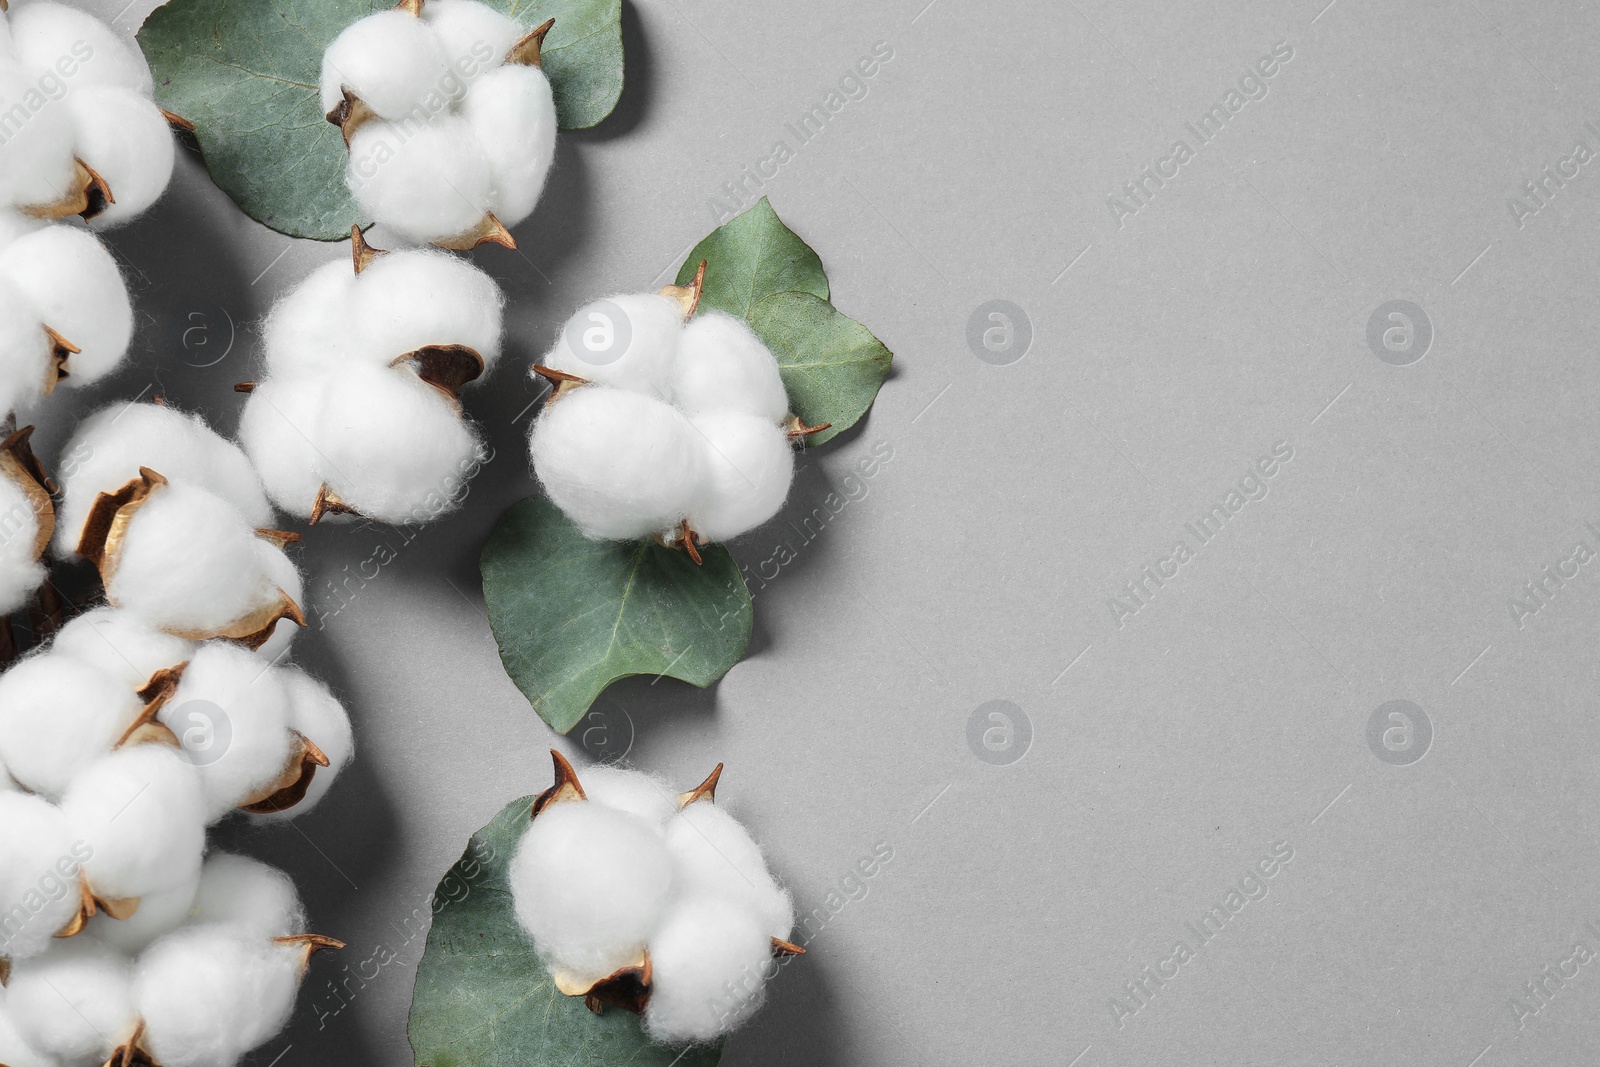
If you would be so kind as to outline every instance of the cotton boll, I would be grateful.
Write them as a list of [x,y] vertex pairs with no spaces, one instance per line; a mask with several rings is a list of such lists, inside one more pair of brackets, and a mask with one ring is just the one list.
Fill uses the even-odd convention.
[[107,900],[126,899],[169,888],[187,879],[199,865],[204,844],[204,800],[196,771],[180,753],[163,745],[144,744],[118,750],[86,768],[73,782],[60,804],[75,838],[84,841],[93,852],[83,861],[84,872],[97,895]]
[[551,499],[590,537],[600,539],[633,539],[670,530],[684,517],[692,503],[706,464],[699,436],[678,411],[651,397],[608,388],[583,386],[562,397],[536,420],[529,444],[534,470]]
[[132,1001],[130,961],[113,947],[81,936],[57,943],[48,954],[16,963],[6,989],[6,1007],[23,1039],[33,1048],[67,1062],[104,1063],[118,1045],[131,1036],[138,1020]]
[[293,754],[289,722],[289,695],[278,673],[263,666],[258,657],[238,646],[223,642],[208,642],[192,657],[172,698],[160,709],[159,719],[177,736],[198,774],[205,800],[208,823],[217,821],[276,782],[288,767]]
[[8,614],[22,608],[45,579],[47,573],[34,554],[39,535],[38,518],[30,499],[20,486],[8,478],[0,477],[0,615]]
[[208,924],[229,927],[246,939],[268,940],[305,932],[306,919],[293,883],[282,871],[248,857],[214,852],[205,860],[192,910],[191,925]]
[[491,167],[492,209],[503,223],[511,227],[529,216],[538,202],[554,156],[557,126],[557,117],[550,83],[540,68],[513,63],[486,73],[471,87],[461,111],[472,127]]
[[371,15],[347,26],[324,52],[320,82],[321,106],[326,113],[341,104],[345,87],[352,91],[376,113],[386,119],[399,119],[415,111],[423,116],[442,109],[448,84],[445,53],[427,23],[404,11],[390,10]]
[[69,655],[53,651],[47,654],[30,656],[0,676],[0,756],[12,777],[27,788],[53,799],[61,796],[79,773],[110,751],[137,718],[143,705],[119,677]]
[[675,403],[688,416],[735,413],[759,417],[772,424],[782,424],[788,413],[789,402],[776,359],[744,321],[720,311],[702,311],[685,325],[680,342],[673,388]]
[[[57,807],[40,797],[19,792],[0,791],[0,871],[0,928],[0,957],[21,960],[38,955],[58,943],[53,938],[78,912],[80,901],[76,877],[78,866],[85,854],[83,844],[75,840],[66,817]],[[18,909],[26,918],[17,922]]]
[[469,83],[486,72],[498,68],[509,51],[527,33],[521,25],[478,0],[429,0],[423,5],[422,18],[433,31],[443,50],[449,67]]
[[355,331],[351,325],[357,277],[346,256],[320,266],[273,306],[262,329],[268,374],[283,376],[323,373],[339,365],[349,356]]
[[224,926],[201,926],[181,930],[159,941],[140,957],[132,978],[132,1000],[145,1025],[144,1047],[161,1067],[229,1067],[248,1051],[280,1031],[288,1021],[299,985],[298,962],[292,949],[256,939],[248,939]]
[[[58,3],[30,2],[10,13],[14,49],[23,66],[60,72],[71,94],[96,86],[120,87],[150,98],[154,92],[151,72],[138,48],[102,21],[89,14]],[[74,71],[69,75],[57,64],[64,61]]]
[[[304,588],[302,576],[284,551],[270,541],[258,539],[254,547],[256,557],[269,582],[285,593],[298,605],[304,605]],[[254,652],[261,661],[276,664],[287,652],[301,627],[291,619],[283,618],[277,621],[271,634]]]
[[460,345],[474,349],[485,362],[484,377],[491,371],[500,354],[503,294],[492,278],[465,259],[445,252],[412,249],[380,256],[360,275],[355,308],[365,343],[365,352],[386,366],[398,356],[431,345]]
[[[50,647],[50,656],[72,657],[86,662],[115,677],[129,692],[143,687],[157,671],[178,666],[192,657],[197,643],[156,630],[136,617],[108,606],[87,612],[64,624]],[[4,679],[0,677],[0,691],[4,690]]]
[[269,379],[258,384],[246,401],[239,429],[240,442],[255,465],[272,501],[285,511],[301,519],[308,518],[324,477],[325,460],[313,440],[325,390],[324,378],[297,378]]
[[57,224],[20,236],[0,253],[0,278],[19,289],[33,306],[36,318],[81,350],[68,358],[69,375],[62,383],[73,386],[93,383],[113,370],[125,354],[132,335],[133,313],[122,275],[108,251],[91,232]]
[[363,516],[393,524],[430,521],[458,504],[465,475],[472,465],[478,442],[459,418],[450,400],[405,368],[352,365],[330,376],[316,424],[327,482],[339,498]]
[[594,981],[636,961],[656,924],[671,888],[672,863],[657,831],[638,817],[590,802],[572,801],[548,806],[530,825],[512,862],[509,875],[518,921],[553,965]]
[[723,414],[702,416],[691,420],[704,449],[706,475],[687,514],[690,525],[706,541],[717,542],[729,540],[762,524],[777,513],[788,494],[794,470],[794,452],[784,431],[767,420],[749,415]]
[[152,625],[177,633],[195,636],[221,632],[278,600],[279,594],[264,572],[254,531],[225,500],[187,484],[175,483],[155,488],[127,525],[117,563],[105,587],[108,600]]
[[765,997],[765,973],[772,964],[769,937],[743,912],[715,899],[681,898],[674,903],[651,940],[652,992],[643,1019],[647,1033],[658,1042],[675,1044],[708,1041],[739,1026],[759,1008]]
[[78,158],[103,178],[115,199],[90,221],[97,228],[110,228],[131,220],[156,202],[168,186],[175,160],[175,140],[164,116],[151,100],[124,89],[112,87],[88,87],[74,91],[63,101],[71,114]]
[[12,1017],[12,1012],[4,997],[4,991],[0,988],[0,1062],[12,1067],[61,1067],[60,1061],[36,1050],[25,1040]]
[[200,873],[198,869],[188,873],[183,880],[170,888],[146,894],[140,898],[138,909],[131,916],[120,920],[100,911],[89,920],[86,934],[114,947],[131,956],[136,956],[157,940],[176,930],[189,919],[200,883]]
[[659,778],[640,772],[605,766],[584,769],[581,777],[583,790],[590,800],[601,805],[629,813],[659,827],[677,811],[678,794]]
[[617,295],[585,306],[568,320],[551,351],[543,359],[547,366],[591,381],[670,402],[672,398],[672,381],[682,327],[682,309],[674,300],[655,294]]
[[[29,98],[38,95],[37,81],[17,69],[0,67],[0,114],[7,116],[5,141],[0,144],[0,205],[11,207],[40,207],[62,200],[73,187],[77,172],[73,157],[73,132],[66,109],[49,103],[35,111]],[[19,114],[25,116],[20,123],[15,119]]]
[[768,938],[787,940],[794,926],[793,900],[773,879],[759,848],[742,824],[713,803],[692,803],[668,823],[666,834],[667,846],[673,858],[675,883],[680,893],[695,897],[714,897],[738,903],[739,909],[751,915]]
[[289,725],[296,732],[316,745],[329,760],[329,766],[317,768],[304,797],[293,808],[280,812],[255,816],[264,820],[278,820],[294,818],[313,810],[331,788],[354,754],[353,730],[346,709],[321,682],[298,670],[286,669],[279,673],[289,695]]
[[473,231],[489,209],[490,165],[470,126],[453,114],[440,114],[428,124],[410,129],[377,120],[361,125],[350,141],[346,181],[361,210],[402,238],[420,244],[461,236]]

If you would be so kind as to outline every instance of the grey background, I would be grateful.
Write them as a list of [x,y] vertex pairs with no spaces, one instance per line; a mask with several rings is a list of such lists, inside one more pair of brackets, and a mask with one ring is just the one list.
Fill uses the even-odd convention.
[[[717,219],[708,201],[784,139],[797,155],[765,188],[782,217],[823,254],[839,307],[870,325],[896,353],[896,370],[863,428],[808,458],[783,517],[735,548],[752,569],[880,442],[894,459],[757,597],[752,653],[711,691],[639,679],[615,686],[599,705],[636,728],[630,759],[687,787],[725,760],[722,801],[751,823],[804,909],[817,908],[879,841],[896,857],[777,980],[769,1008],[730,1042],[727,1064],[1580,1064],[1599,1049],[1600,962],[1587,964],[1521,1027],[1508,1002],[1600,925],[1595,637],[1600,627],[1600,561],[1589,563],[1519,628],[1509,601],[1599,525],[1595,243],[1600,164],[1590,164],[1519,227],[1506,201],[1600,126],[1600,6],[1572,1],[1410,0],[740,3],[729,0],[627,0],[628,87],[618,113],[597,131],[564,135],[544,203],[517,234],[522,251],[475,254],[511,294],[510,353],[496,380],[468,400],[497,450],[462,512],[426,530],[295,651],[347,699],[358,725],[358,762],[320,810],[294,827],[223,835],[294,873],[322,930],[351,942],[341,961],[319,960],[295,1023],[256,1062],[408,1064],[404,1026],[429,894],[474,831],[511,798],[545,786],[553,737],[502,673],[482,611],[475,554],[502,508],[533,490],[522,450],[533,386],[518,376],[576,305],[603,294],[658,285]],[[101,399],[155,388],[231,430],[256,359],[253,325],[282,291],[343,248],[291,241],[247,221],[186,156],[163,204],[112,240],[133,275],[143,327],[136,359]],[[1279,41],[1295,54],[1220,134],[1119,228],[1106,200],[1157,158]],[[1119,627],[1106,601],[1158,560],[1280,440],[1294,450],[1268,487]],[[1280,841],[1294,859],[1135,1015],[1117,1020],[1111,1004]],[[339,583],[393,530],[343,527],[313,530],[302,553],[312,605],[333,611]],[[1379,361],[1365,340],[1372,310],[1401,298],[1422,306],[1435,332],[1427,356],[1404,368]],[[971,312],[991,298],[1015,302],[1032,322],[1032,349],[1008,367],[979,361],[965,341]],[[1368,718],[1388,700],[1412,700],[1431,720],[1432,750],[1409,766],[1382,762],[1368,746]],[[968,717],[989,700],[1013,701],[1031,720],[1031,749],[1004,766],[968,748]],[[808,145],[786,130],[882,40],[895,55]],[[180,338],[195,316],[238,337],[221,363],[188,367]],[[326,985],[383,945],[398,957],[337,1011]],[[132,30],[151,5],[135,0],[118,23]]]

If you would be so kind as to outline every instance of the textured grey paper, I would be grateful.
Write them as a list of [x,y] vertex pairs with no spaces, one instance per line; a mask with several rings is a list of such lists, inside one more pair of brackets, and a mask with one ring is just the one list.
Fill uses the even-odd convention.
[[[254,1057],[258,1064],[409,1064],[405,1019],[431,891],[473,832],[511,798],[546,785],[550,745],[608,747],[687,786],[726,760],[720,799],[752,824],[812,921],[806,959],[785,968],[764,1014],[729,1043],[728,1065],[1578,1064],[1600,1052],[1597,656],[1600,550],[1596,223],[1600,143],[1600,7],[1568,2],[1379,0],[773,3],[628,0],[628,87],[618,114],[597,131],[563,136],[549,192],[512,251],[476,255],[510,293],[511,350],[496,381],[469,400],[497,450],[462,512],[414,538],[378,528],[318,528],[301,554],[322,628],[301,637],[295,655],[341,691],[358,720],[359,760],[319,812],[294,826],[225,836],[294,873],[321,930],[351,942],[338,960],[320,959],[292,1029]],[[870,325],[896,353],[896,370],[864,427],[808,459],[783,518],[737,547],[757,594],[752,654],[711,691],[638,679],[609,691],[594,722],[557,742],[501,672],[482,611],[475,554],[501,509],[532,490],[522,450],[533,386],[517,377],[572,309],[590,297],[662,283],[697,239],[761,191],[825,259],[839,307]],[[134,367],[97,395],[127,397],[148,386],[232,429],[240,406],[230,384],[255,374],[254,320],[313,266],[346,250],[290,241],[244,219],[189,157],[160,208],[111,239],[134,277],[143,327]],[[895,857],[871,880],[847,880],[879,842]],[[837,91],[821,133],[803,141],[802,117]],[[893,52],[869,79],[845,81],[876,46]],[[831,490],[851,501],[836,515],[801,526]],[[876,449],[893,455],[869,480],[851,472]]]

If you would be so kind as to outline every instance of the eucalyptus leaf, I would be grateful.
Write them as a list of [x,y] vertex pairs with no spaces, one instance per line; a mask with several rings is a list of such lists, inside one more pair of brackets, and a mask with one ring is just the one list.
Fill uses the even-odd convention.
[[597,696],[614,681],[630,675],[666,675],[705,688],[720,678],[742,657],[750,639],[753,619],[751,598],[737,564],[723,546],[702,548],[703,564],[696,566],[684,552],[668,549],[648,539],[633,543],[591,541],[550,500],[538,495],[515,504],[503,516],[482,551],[480,565],[489,617],[506,671],[545,722],[563,734],[580,722]]
[[433,922],[416,978],[408,1029],[416,1064],[426,1067],[621,1067],[714,1067],[722,1059],[722,1042],[682,1050],[654,1044],[647,1039],[637,1016],[612,1008],[597,1016],[584,1007],[583,999],[561,995],[515,919],[508,870],[528,822],[533,796],[512,802],[472,838],[463,856],[439,884],[433,902]]
[[782,222],[765,196],[757,204],[712,232],[695,246],[678,272],[677,285],[690,284],[702,259],[708,263],[700,305],[746,319],[754,305],[768,295],[789,290],[807,292],[826,302],[830,288],[818,254]]
[[[352,224],[366,224],[344,184],[346,153],[338,128],[325,121],[317,89],[324,50],[348,24],[394,4],[362,0],[171,0],[151,14],[137,36],[154,74],[156,98],[161,107],[190,121],[212,179],[254,219],[291,236],[333,240],[348,237]],[[543,47],[543,66],[553,85],[560,125],[568,130],[594,126],[613,110],[622,90],[621,0],[484,0],[530,27],[552,16],[557,20]]]
[[808,292],[774,292],[752,306],[749,324],[777,358],[792,410],[810,425],[831,424],[829,428],[809,438],[806,443],[813,448],[854,425],[871,406],[891,367],[892,354],[865,326]]

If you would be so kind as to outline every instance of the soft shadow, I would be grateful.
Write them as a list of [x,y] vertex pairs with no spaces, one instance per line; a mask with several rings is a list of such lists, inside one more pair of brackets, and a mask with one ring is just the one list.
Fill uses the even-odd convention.
[[843,1030],[844,1016],[828,974],[830,963],[811,954],[789,959],[768,985],[768,1003],[754,1019],[729,1040],[721,1067],[846,1067]]

